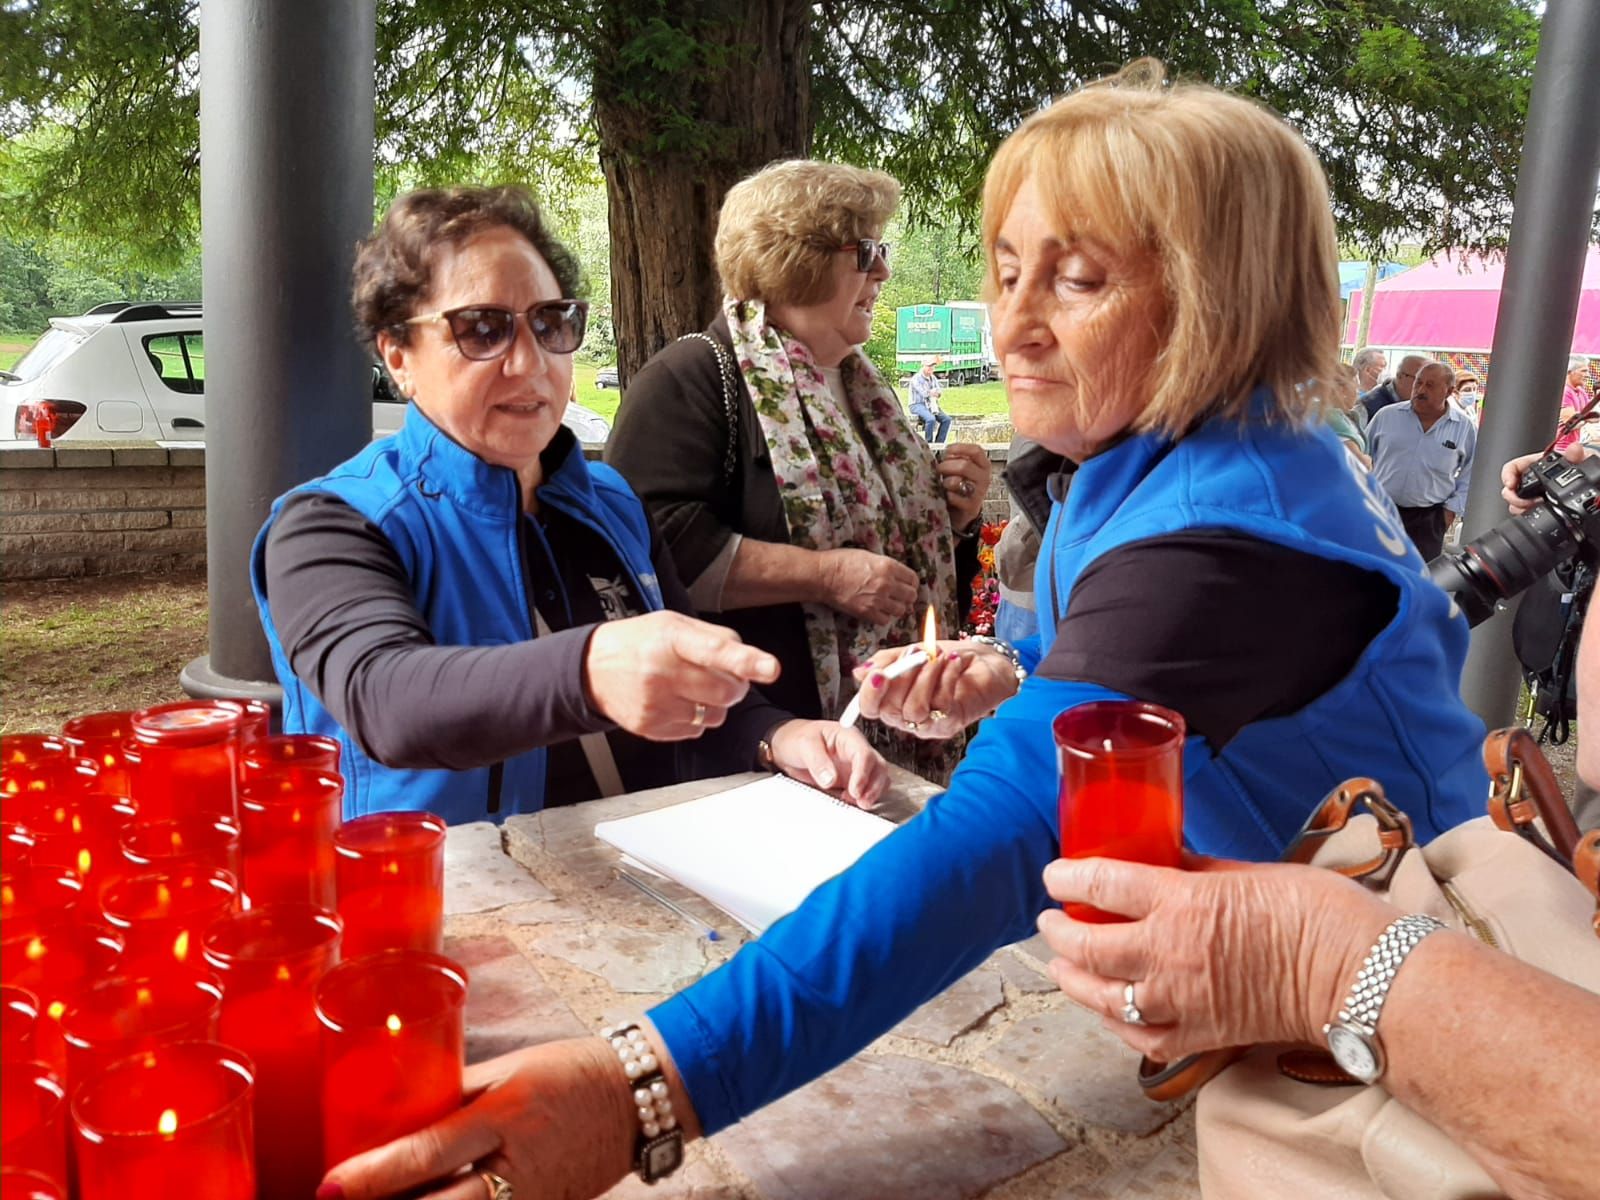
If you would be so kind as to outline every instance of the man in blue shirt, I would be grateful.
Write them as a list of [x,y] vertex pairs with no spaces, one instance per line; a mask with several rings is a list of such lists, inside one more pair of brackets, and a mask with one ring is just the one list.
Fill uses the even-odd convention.
[[1464,511],[1476,442],[1476,430],[1470,417],[1449,403],[1454,384],[1454,371],[1445,364],[1426,360],[1416,374],[1410,402],[1381,408],[1371,421],[1367,433],[1373,474],[1397,507],[1406,531],[1425,561],[1439,556],[1446,531]]

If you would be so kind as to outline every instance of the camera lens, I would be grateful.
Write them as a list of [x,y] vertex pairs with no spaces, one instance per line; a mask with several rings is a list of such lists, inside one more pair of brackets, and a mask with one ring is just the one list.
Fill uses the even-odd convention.
[[1455,553],[1438,557],[1427,566],[1432,581],[1452,596],[1473,627],[1494,614],[1498,603],[1519,593],[1574,552],[1580,539],[1553,506],[1546,501],[1524,516],[1503,523]]

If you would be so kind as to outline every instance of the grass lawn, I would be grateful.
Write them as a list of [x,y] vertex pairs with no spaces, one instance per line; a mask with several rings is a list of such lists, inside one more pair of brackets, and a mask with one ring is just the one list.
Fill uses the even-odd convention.
[[[942,397],[942,405],[945,411],[955,415],[1006,416],[1008,411],[1003,382],[992,381],[987,383],[946,388]],[[616,389],[597,389],[593,382],[599,366],[579,361],[574,363],[574,376],[578,402],[600,414],[609,422],[613,422],[622,394]],[[909,401],[904,389],[896,389],[902,403],[908,405]]]
[[0,370],[9,370],[32,345],[34,338],[23,334],[0,334]]

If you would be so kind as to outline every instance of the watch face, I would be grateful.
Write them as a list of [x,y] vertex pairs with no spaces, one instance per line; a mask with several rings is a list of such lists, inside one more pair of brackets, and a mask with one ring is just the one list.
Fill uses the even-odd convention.
[[1380,1063],[1374,1047],[1360,1032],[1343,1025],[1332,1025],[1327,1032],[1329,1049],[1340,1068],[1361,1082],[1370,1083],[1376,1080],[1381,1073]]
[[675,1129],[646,1143],[641,1149],[638,1167],[639,1175],[644,1182],[651,1183],[669,1176],[682,1164],[684,1154],[682,1132]]

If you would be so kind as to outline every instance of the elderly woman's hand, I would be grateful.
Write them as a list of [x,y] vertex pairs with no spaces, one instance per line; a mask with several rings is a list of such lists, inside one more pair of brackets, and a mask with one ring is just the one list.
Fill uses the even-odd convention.
[[770,683],[778,677],[780,666],[774,655],[742,642],[732,630],[667,610],[596,625],[584,658],[584,685],[597,710],[626,731],[659,742],[691,739],[723,723],[728,709],[744,697],[752,683]]
[[515,1052],[468,1068],[463,1079],[467,1105],[433,1126],[352,1158],[330,1170],[316,1194],[318,1200],[376,1200],[388,1197],[427,1197],[431,1200],[485,1200],[486,1181],[478,1172],[489,1170],[507,1180],[517,1197],[597,1197],[628,1172],[637,1120],[613,1052],[599,1037],[549,1043]]
[[939,477],[944,488],[953,528],[965,530],[979,517],[992,477],[992,468],[986,451],[979,445],[968,443],[948,444],[938,465]]
[[[1106,1025],[1134,1049],[1166,1063],[1200,1051],[1261,1042],[1322,1043],[1321,1027],[1332,1019],[1366,953],[1398,911],[1357,884],[1327,870],[1299,865],[1230,863],[1190,856],[1185,871],[1099,858],[1054,861],[1043,873],[1048,892],[1059,901],[1076,901],[1132,918],[1123,924],[1077,922],[1055,908],[1041,914],[1037,925],[1057,957],[1049,970],[1065,994],[1104,1017]],[[1122,1012],[1128,983],[1134,984],[1134,1002],[1147,1025],[1126,1024]]]
[[824,602],[833,608],[874,624],[891,624],[911,610],[918,594],[918,577],[907,565],[887,556],[856,548],[844,548],[818,552],[823,566],[819,576]]
[[784,773],[804,783],[839,794],[864,810],[874,807],[888,785],[888,770],[886,762],[857,729],[841,727],[838,722],[796,719],[779,726],[770,739],[774,764]]
[[[1502,495],[1514,516],[1524,515],[1538,505],[1539,499],[1525,499],[1517,495],[1516,489],[1524,472],[1543,456],[1539,452],[1517,457],[1504,464],[1501,471]],[[1567,446],[1562,455],[1568,461],[1576,464],[1582,461],[1592,452],[1580,442]]]
[[923,739],[947,739],[982,717],[987,716],[1018,691],[1017,671],[1009,658],[984,644],[964,641],[940,641],[935,659],[898,679],[888,680],[882,671],[916,646],[881,650],[854,672],[859,685],[860,716],[908,731]]

